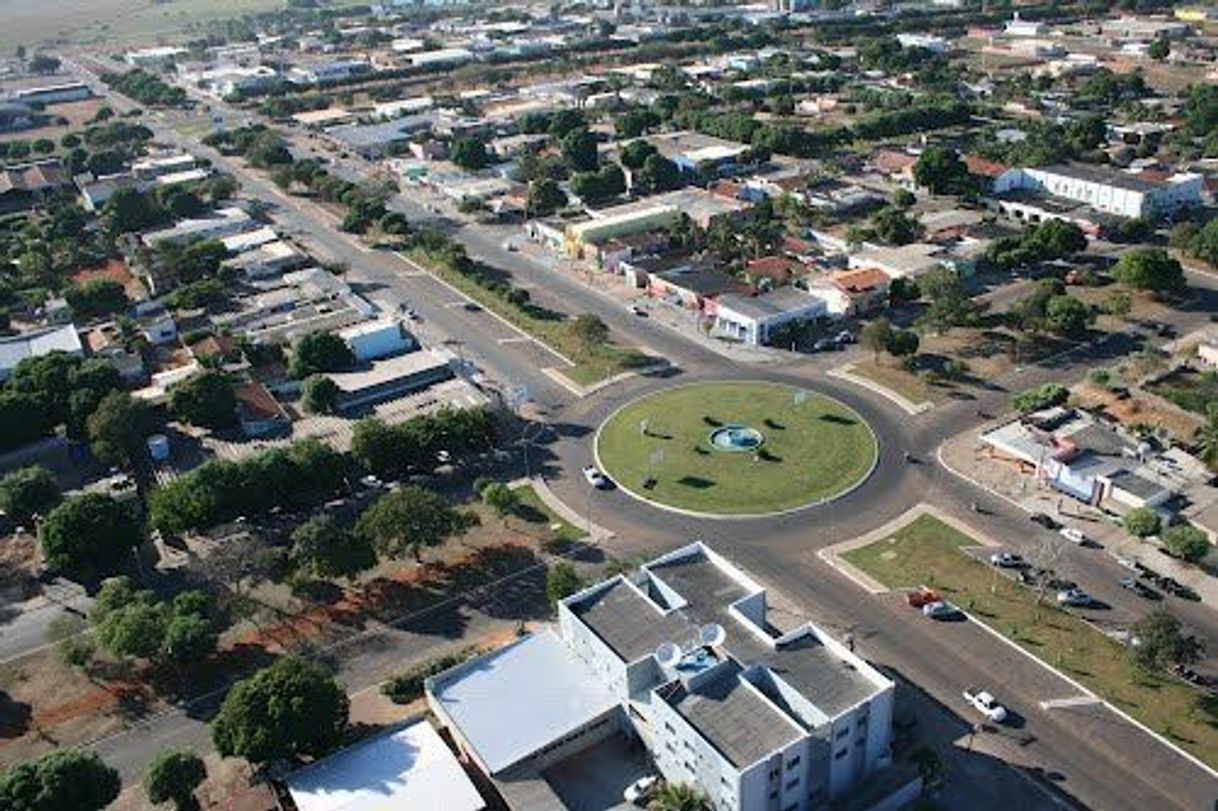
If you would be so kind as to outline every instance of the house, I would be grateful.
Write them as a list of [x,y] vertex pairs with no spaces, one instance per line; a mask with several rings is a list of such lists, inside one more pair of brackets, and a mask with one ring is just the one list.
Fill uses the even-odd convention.
[[352,290],[343,280],[321,268],[307,268],[286,273],[271,284],[265,285],[258,294],[241,299],[242,308],[234,312],[228,312],[213,318],[216,325],[236,335],[244,335],[254,342],[273,343],[293,341],[310,332],[337,330],[366,320],[375,314],[376,308]]
[[248,379],[232,387],[236,402],[238,420],[243,433],[248,438],[266,437],[283,432],[290,427],[291,422],[285,410],[262,383]]
[[152,247],[162,242],[168,242],[180,245],[186,245],[196,241],[208,239],[221,239],[250,229],[253,221],[248,212],[236,207],[226,207],[204,216],[180,220],[172,227],[145,232],[139,238],[146,247]]
[[1218,329],[1209,329],[1205,333],[1197,345],[1197,359],[1204,365],[1212,369],[1218,370]]
[[177,341],[178,334],[177,326],[170,312],[160,303],[153,301],[143,301],[137,303],[131,313],[142,335],[150,345],[157,346]]
[[184,172],[196,168],[199,161],[192,155],[184,153],[175,153],[145,158],[132,162],[131,171],[135,177],[141,180],[152,180],[164,175]]
[[361,412],[378,405],[430,387],[455,376],[447,356],[430,348],[418,350],[374,361],[369,364],[362,364],[354,370],[335,373],[328,375],[339,387],[338,410],[346,414]]
[[899,246],[878,246],[869,244],[849,256],[848,265],[851,269],[870,268],[878,269],[892,278],[915,278],[941,266],[948,267],[968,276],[972,271],[975,258],[956,254],[948,248],[939,244],[918,242]]
[[111,323],[98,326],[85,333],[83,342],[88,349],[90,356],[103,359],[116,368],[125,381],[132,383],[142,380],[148,375],[142,354],[136,349],[128,345],[115,324]]
[[[699,541],[645,563],[634,576],[618,575],[559,601],[557,628],[536,633],[426,680],[427,704],[465,755],[502,790],[511,807],[513,787],[534,784],[541,771],[615,739],[638,740],[666,780],[691,785],[707,795],[710,807],[727,811],[756,811],[779,808],[807,811],[847,799],[852,791],[884,772],[891,764],[893,682],[811,621],[781,628],[768,616],[766,592],[749,575]],[[513,807],[551,807],[536,798]],[[916,779],[899,790],[917,793]]]
[[639,204],[630,204],[589,212],[589,219],[565,226],[563,237],[563,248],[567,255],[575,257],[582,256],[585,246],[623,236],[664,228],[678,221],[681,211],[675,204],[653,204],[649,200]]
[[1063,164],[1039,168],[1011,168],[993,181],[993,193],[997,195],[1019,190],[1051,195],[1084,204],[1098,211],[1121,217],[1157,220],[1183,209],[1200,206],[1203,177],[1196,173],[1177,173],[1161,180],[1103,167],[1080,164]]
[[397,319],[383,317],[378,319],[355,324],[338,331],[339,335],[351,350],[358,362],[367,362],[412,351],[419,349],[418,344]]
[[714,329],[720,334],[753,345],[764,345],[770,343],[772,337],[779,328],[793,322],[807,321],[828,316],[828,304],[824,298],[793,287],[785,287],[780,289],[751,296],[734,293],[725,293],[719,296],[714,308]]
[[881,149],[873,153],[868,163],[872,170],[906,186],[912,186],[914,181],[913,176],[913,170],[917,160],[917,156],[907,152],[890,149]]
[[883,271],[876,268],[867,268],[862,267],[830,273],[826,281],[843,295],[848,303],[842,313],[835,312],[835,308],[831,309],[830,313],[848,316],[872,312],[883,308],[887,304],[891,277]]
[[140,181],[130,172],[123,172],[97,177],[88,172],[80,174],[73,180],[80,194],[85,211],[96,212],[100,211],[108,199],[116,192],[122,189],[141,187]]
[[440,736],[426,719],[416,717],[363,740],[294,772],[283,781],[295,811],[385,811],[389,809],[433,809],[437,811],[483,811],[487,806],[461,765]]
[[84,355],[84,348],[79,335],[73,324],[57,326],[35,330],[8,337],[0,337],[0,383],[4,383],[19,363],[26,358],[39,357],[56,352],[63,352],[80,357]]
[[308,256],[291,244],[277,239],[242,252],[223,261],[222,266],[239,272],[247,279],[258,279],[279,274],[305,265],[308,261]]
[[795,278],[805,273],[806,269],[801,262],[786,256],[771,255],[748,261],[744,268],[744,273],[750,282],[756,287],[770,289],[778,289],[788,284]]
[[706,265],[688,265],[648,274],[648,294],[673,305],[700,311],[707,310],[708,302],[730,291],[748,292],[749,287],[717,267]]
[[178,58],[187,54],[187,49],[173,46],[157,46],[128,51],[124,54],[123,59],[127,64],[133,67],[154,67],[175,62]]
[[27,210],[35,205],[55,190],[68,186],[71,182],[63,165],[59,159],[50,159],[23,164],[10,165],[0,169],[0,213]]

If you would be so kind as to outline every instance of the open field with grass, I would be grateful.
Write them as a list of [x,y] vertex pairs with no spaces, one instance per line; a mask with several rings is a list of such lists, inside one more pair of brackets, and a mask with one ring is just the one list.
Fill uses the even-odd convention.
[[935,518],[924,514],[887,538],[846,553],[843,558],[890,588],[930,586],[1040,659],[1089,687],[1097,694],[1211,765],[1218,765],[1218,710],[1202,691],[1172,678],[1140,672],[1133,664],[1125,649],[1075,616],[1050,604],[1038,604],[1033,591],[964,553],[962,548],[979,545],[977,541]]
[[[621,485],[652,500],[683,509],[724,514],[757,514],[794,508],[837,495],[859,482],[870,470],[878,452],[872,432],[859,415],[834,400],[807,391],[805,402],[795,403],[796,388],[753,382],[700,383],[676,388],[642,398],[617,411],[602,427],[597,440],[597,452],[607,474]],[[764,441],[756,451],[722,450],[711,445],[710,435],[716,428],[739,425],[758,430]],[[643,490],[643,480],[654,476],[654,487]],[[643,420],[647,423],[646,435],[639,428]]]
[[513,489],[518,501],[516,509],[513,514],[513,523],[517,520],[525,522],[532,532],[537,533],[544,545],[547,538],[566,543],[572,543],[585,537],[587,533],[559,516],[543,502],[532,485],[525,484]]

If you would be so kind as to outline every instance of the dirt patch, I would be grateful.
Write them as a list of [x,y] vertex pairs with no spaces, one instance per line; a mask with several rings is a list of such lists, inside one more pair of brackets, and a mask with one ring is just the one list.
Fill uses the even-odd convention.
[[1203,421],[1201,417],[1182,410],[1159,396],[1139,390],[1130,394],[1127,399],[1119,399],[1118,394],[1095,384],[1088,382],[1077,387],[1073,395],[1078,405],[1088,409],[1100,409],[1126,427],[1142,424],[1160,427],[1166,430],[1178,441],[1191,442]]

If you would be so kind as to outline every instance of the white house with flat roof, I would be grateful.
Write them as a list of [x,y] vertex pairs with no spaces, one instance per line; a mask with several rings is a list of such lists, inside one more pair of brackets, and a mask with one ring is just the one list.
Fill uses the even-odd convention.
[[993,182],[993,193],[998,194],[1021,190],[1039,192],[1083,203],[1098,211],[1130,218],[1158,219],[1181,209],[1200,205],[1203,177],[1195,173],[1176,173],[1161,179],[1102,167],[1079,164],[1064,164],[1038,168],[1012,168],[998,176]]
[[634,576],[619,575],[560,601],[557,629],[524,638],[505,649],[478,658],[428,680],[428,703],[462,748],[495,782],[516,782],[617,732],[640,739],[668,781],[692,784],[705,793],[715,811],[803,811],[828,807],[889,764],[894,683],[811,622],[782,631],[767,616],[766,592],[746,574],[699,541],[644,564]]

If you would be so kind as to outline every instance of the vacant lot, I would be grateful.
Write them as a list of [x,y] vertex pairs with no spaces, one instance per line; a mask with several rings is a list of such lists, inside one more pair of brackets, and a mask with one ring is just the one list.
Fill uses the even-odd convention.
[[1151,385],[1150,390],[1185,410],[1203,415],[1208,414],[1208,408],[1218,402],[1218,371],[1200,371],[1188,368],[1181,368]]
[[[877,453],[875,439],[866,423],[854,411],[831,399],[785,386],[746,382],[696,384],[663,391],[627,405],[605,423],[598,438],[597,453],[611,478],[646,497],[683,509],[728,514],[756,514],[793,508],[836,495],[857,483],[869,471]],[[758,432],[763,441],[757,451],[737,451],[717,448],[710,440],[713,431],[739,425]],[[647,476],[655,477],[654,486],[646,491],[639,489]]]
[[1049,604],[1038,604],[1034,592],[962,552],[963,547],[979,546],[976,540],[931,516],[923,515],[887,538],[844,554],[848,561],[890,588],[929,585],[1039,658],[1081,682],[1112,703],[1212,765],[1218,764],[1218,719],[1200,691],[1174,679],[1141,672],[1134,667],[1124,648],[1072,615]]

